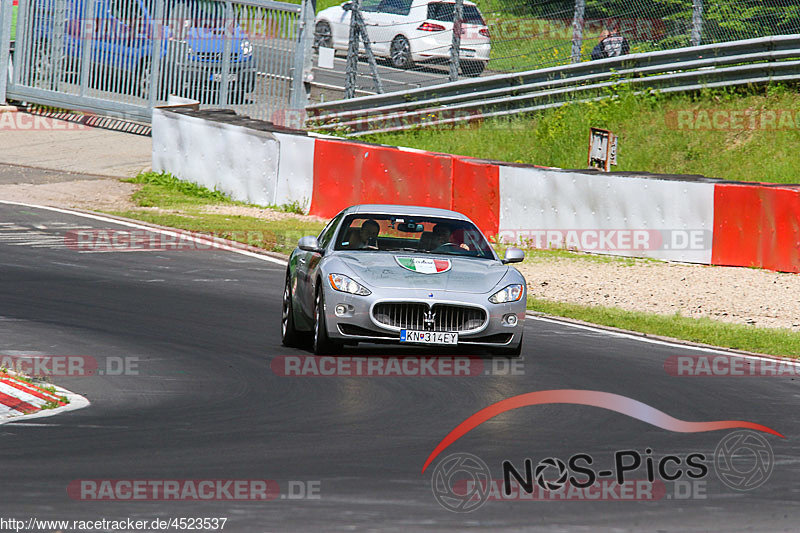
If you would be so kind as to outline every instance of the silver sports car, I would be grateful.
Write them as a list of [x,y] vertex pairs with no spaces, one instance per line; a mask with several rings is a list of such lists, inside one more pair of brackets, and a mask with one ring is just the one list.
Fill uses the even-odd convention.
[[303,237],[289,258],[282,309],[282,340],[286,346],[296,346],[313,333],[313,351],[317,354],[335,353],[343,344],[354,345],[361,341],[424,345],[472,345],[488,347],[498,354],[518,355],[521,350],[526,304],[526,283],[520,272],[507,264],[523,261],[524,253],[516,248],[509,248],[502,260],[498,258],[482,233],[466,216],[449,210],[395,205],[357,205],[345,209],[332,219],[317,237]]

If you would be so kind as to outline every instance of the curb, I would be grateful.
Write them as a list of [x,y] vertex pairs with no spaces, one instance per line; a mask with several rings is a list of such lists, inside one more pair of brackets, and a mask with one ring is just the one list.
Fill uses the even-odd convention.
[[[89,406],[90,402],[84,397],[60,387],[53,385],[55,393],[46,390],[33,383],[20,379],[17,373],[12,371],[0,374],[0,407],[4,408],[4,412],[0,412],[0,425],[5,423],[51,416],[65,412],[79,409]],[[61,405],[52,409],[42,409],[42,406],[49,402],[56,402]],[[60,396],[65,396],[69,402],[60,401]]]

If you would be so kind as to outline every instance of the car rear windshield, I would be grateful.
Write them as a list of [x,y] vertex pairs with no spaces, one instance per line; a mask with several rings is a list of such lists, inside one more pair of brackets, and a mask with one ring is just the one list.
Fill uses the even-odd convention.
[[453,255],[491,259],[497,258],[480,230],[471,223],[467,221],[436,217],[400,215],[373,214],[352,214],[345,218],[337,234],[335,250],[349,250],[429,253],[440,255]]
[[[455,4],[447,2],[433,2],[428,4],[428,19],[433,20],[447,22],[453,22],[454,16]],[[465,23],[485,25],[484,21],[477,7],[473,5],[463,5],[463,19]]]

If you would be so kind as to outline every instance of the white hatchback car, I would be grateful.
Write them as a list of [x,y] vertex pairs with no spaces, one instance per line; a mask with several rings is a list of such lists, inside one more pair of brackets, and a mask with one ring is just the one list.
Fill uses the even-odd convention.
[[[451,1],[425,0],[361,0],[361,10],[373,50],[377,57],[388,59],[391,65],[397,68],[411,68],[416,63],[446,63],[450,60],[455,3]],[[491,48],[489,31],[475,3],[464,0],[461,35],[460,62],[464,75],[477,76],[481,74],[489,61]],[[326,47],[341,51],[348,50],[351,11],[343,8],[348,2],[321,11],[316,17],[315,36],[315,47]]]

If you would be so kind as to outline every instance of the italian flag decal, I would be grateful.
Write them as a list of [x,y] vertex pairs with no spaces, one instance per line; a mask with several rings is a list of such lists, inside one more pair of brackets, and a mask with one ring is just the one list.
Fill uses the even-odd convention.
[[449,260],[432,259],[415,257],[396,257],[395,258],[399,265],[404,268],[412,271],[427,274],[436,274],[446,272],[451,269],[451,261]]

